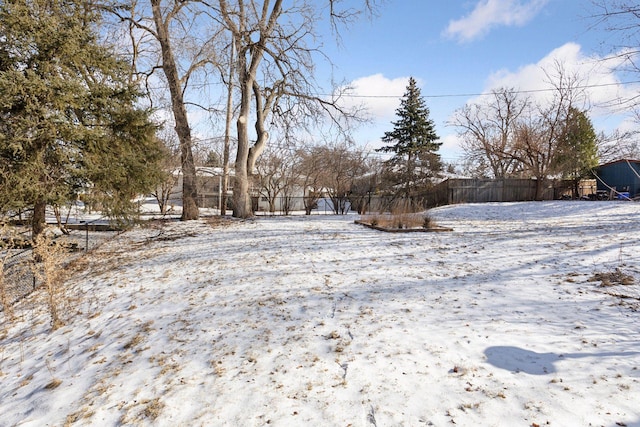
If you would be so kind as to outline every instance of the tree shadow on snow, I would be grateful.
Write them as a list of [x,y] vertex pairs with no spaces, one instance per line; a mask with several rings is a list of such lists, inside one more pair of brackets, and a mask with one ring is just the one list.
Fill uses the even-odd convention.
[[511,346],[494,346],[486,348],[485,353],[488,363],[498,368],[517,373],[523,372],[532,375],[543,375],[556,373],[555,362],[572,358],[597,357],[611,357],[615,356],[620,357],[640,355],[640,352],[620,352],[598,353],[576,353],[570,354],[540,353]]

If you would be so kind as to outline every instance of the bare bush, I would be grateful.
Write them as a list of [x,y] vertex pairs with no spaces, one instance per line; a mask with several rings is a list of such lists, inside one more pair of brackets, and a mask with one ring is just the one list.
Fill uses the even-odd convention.
[[5,315],[5,319],[13,319],[14,315],[12,302],[10,298],[5,276],[5,266],[11,254],[11,250],[14,246],[14,239],[8,227],[5,222],[0,229],[0,237],[2,240],[0,243],[0,249],[3,249],[0,253],[0,305]]
[[384,212],[379,209],[372,208],[369,213],[361,216],[361,222],[377,227],[389,229],[412,229],[421,228],[430,229],[436,227],[435,221],[429,216],[420,211],[423,209],[418,205],[411,201],[406,199],[401,199],[394,202],[391,207],[390,212]]
[[37,236],[34,242],[33,251],[34,262],[33,267],[34,274],[38,280],[42,281],[46,293],[48,309],[51,317],[51,325],[54,330],[58,328],[64,324],[61,315],[62,305],[65,300],[64,291],[62,284],[64,270],[62,264],[65,258],[64,254],[66,250],[63,238],[55,239],[52,233],[45,232]]
[[392,221],[394,226],[399,229],[408,228],[415,228],[423,226],[423,216],[416,212],[420,209],[410,200],[402,199],[395,202],[392,207],[391,212]]

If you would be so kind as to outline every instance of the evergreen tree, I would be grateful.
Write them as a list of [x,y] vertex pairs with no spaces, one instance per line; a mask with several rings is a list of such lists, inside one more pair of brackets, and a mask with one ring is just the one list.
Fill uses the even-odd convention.
[[571,179],[574,183],[573,189],[574,197],[578,197],[578,189],[580,180],[591,176],[592,169],[598,166],[599,159],[597,153],[597,136],[593,126],[586,113],[575,108],[571,107],[566,118],[566,124],[562,135],[559,141],[554,162],[554,168],[565,179]]
[[149,119],[150,112],[135,106],[140,94],[131,81],[129,64],[114,56],[108,48],[98,42],[96,34],[97,16],[90,10],[87,2],[60,0],[5,0],[0,3],[0,33],[2,37],[0,48],[0,212],[7,213],[17,210],[33,209],[32,228],[35,236],[45,228],[45,206],[66,203],[88,190],[94,202],[98,202],[103,212],[115,218],[130,219],[133,207],[132,198],[153,188],[158,181],[161,171],[157,166],[162,155],[161,144],[155,137],[156,128]]
[[399,120],[392,122],[394,129],[385,133],[381,141],[390,144],[377,150],[378,151],[394,153],[393,157],[386,163],[386,177],[391,180],[391,184],[407,196],[414,190],[427,186],[431,177],[442,169],[442,163],[437,151],[441,145],[438,140],[433,121],[429,117],[430,112],[424,101],[415,80],[411,77],[400,106],[396,111]]

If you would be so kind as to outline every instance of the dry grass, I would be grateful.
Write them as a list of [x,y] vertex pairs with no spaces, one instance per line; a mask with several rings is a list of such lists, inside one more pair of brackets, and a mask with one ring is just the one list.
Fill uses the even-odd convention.
[[62,384],[62,381],[60,379],[56,378],[54,378],[44,387],[45,389],[50,390],[54,389],[58,387]]
[[589,280],[595,282],[600,281],[602,287],[606,287],[619,285],[628,286],[633,285],[635,281],[633,276],[630,275],[623,272],[620,268],[616,268],[614,271],[595,273],[593,277]]
[[65,259],[66,250],[64,239],[53,240],[53,236],[45,231],[35,238],[33,246],[33,252],[34,262],[33,267],[34,275],[43,283],[47,298],[47,303],[51,319],[51,323],[53,330],[57,329],[64,324],[62,317],[63,304],[65,303],[65,298],[63,282],[64,281],[65,271],[62,265]]
[[62,380],[61,380],[54,375],[54,371],[51,366],[48,360],[45,360],[46,367],[50,374],[52,378],[50,382],[45,385],[44,387],[46,390],[50,390],[54,389],[58,387],[62,384]]
[[0,228],[0,237],[3,241],[0,241],[0,249],[6,250],[4,253],[0,252],[0,307],[1,307],[6,319],[13,320],[14,316],[13,305],[9,293],[5,276],[5,265],[11,254],[11,250],[14,246],[14,238],[9,227],[5,222]]
[[390,211],[383,211],[380,209],[373,209],[367,214],[361,215],[361,222],[368,224],[372,226],[387,229],[405,229],[432,228],[436,227],[435,221],[429,216],[424,213],[422,208],[410,201],[404,200],[397,200],[391,207]]
[[159,415],[164,407],[164,405],[158,397],[153,399],[144,401],[141,403],[145,406],[142,412],[142,416],[150,420],[155,420]]
[[68,427],[73,425],[81,420],[87,420],[92,417],[96,413],[91,409],[85,406],[79,410],[67,416],[65,422],[64,427]]
[[235,222],[234,221],[227,218],[216,216],[210,218],[209,219],[208,217],[207,222],[211,227],[216,228],[222,228],[227,227],[233,224]]
[[129,341],[125,344],[124,343],[123,349],[128,350],[132,350],[139,346],[144,340],[145,339],[143,335],[139,334],[137,334]]
[[8,255],[3,255],[5,256],[0,257],[0,306],[7,319],[12,320],[14,317],[13,306],[8,295],[7,285],[5,279],[5,275],[4,266]]
[[125,412],[120,419],[120,424],[125,425],[141,425],[151,423],[158,418],[165,406],[160,400],[160,398],[156,398],[152,399],[145,399],[138,401],[133,400],[133,403],[125,404],[125,401],[117,408]]
[[[623,269],[625,265],[621,263],[620,267],[604,272],[597,272],[587,281],[591,282],[599,282],[598,288],[601,288],[603,293],[618,298],[618,305],[627,307],[636,312],[640,311],[640,288],[637,283],[634,275],[626,273]],[[632,273],[634,270],[630,270]]]

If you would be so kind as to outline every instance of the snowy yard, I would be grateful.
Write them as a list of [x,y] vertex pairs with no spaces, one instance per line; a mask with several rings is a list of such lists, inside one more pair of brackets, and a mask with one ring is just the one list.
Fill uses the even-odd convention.
[[[137,229],[122,235],[86,256],[86,262],[67,284],[67,325],[51,333],[42,293],[16,305],[16,320],[0,319],[0,426],[86,425],[247,426],[640,426],[640,204],[628,202],[535,202],[448,206],[431,211],[438,224],[455,229],[447,233],[382,233],[353,223],[355,216],[277,217],[210,225],[207,221],[167,223],[163,228]],[[613,280],[605,288],[593,275],[619,272],[634,283],[622,285]]]

